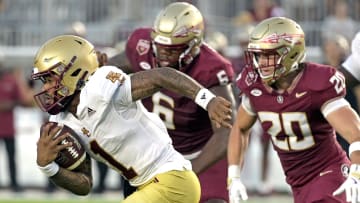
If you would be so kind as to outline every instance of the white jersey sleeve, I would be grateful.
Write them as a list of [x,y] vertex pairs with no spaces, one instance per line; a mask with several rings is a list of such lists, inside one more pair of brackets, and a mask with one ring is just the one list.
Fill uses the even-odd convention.
[[100,99],[107,103],[111,101],[111,100],[115,102],[119,105],[123,105],[126,106],[132,103],[131,88],[131,84],[129,75],[128,75],[121,70],[113,66],[104,66],[96,71],[94,75],[90,77],[89,81],[86,86],[85,90],[88,94],[92,94],[94,101]]

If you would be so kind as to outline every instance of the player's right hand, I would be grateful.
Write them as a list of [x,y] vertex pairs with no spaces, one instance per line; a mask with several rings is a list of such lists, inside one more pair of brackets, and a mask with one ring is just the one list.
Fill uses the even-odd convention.
[[245,186],[243,184],[240,179],[240,178],[235,177],[233,178],[228,178],[228,190],[230,203],[240,203],[243,199],[244,201],[248,199],[248,197]]
[[45,166],[56,159],[57,156],[60,151],[72,145],[72,143],[68,143],[61,145],[58,144],[69,135],[66,134],[56,137],[54,140],[54,136],[62,129],[58,126],[54,126],[54,124],[50,122],[47,122],[41,126],[39,139],[37,143],[37,164],[40,166]]
[[218,128],[222,126],[222,127],[231,128],[232,126],[231,122],[232,116],[231,102],[230,102],[224,98],[219,96],[215,96],[209,103],[207,107],[207,112],[208,110],[209,117],[212,121],[216,123],[216,125]]

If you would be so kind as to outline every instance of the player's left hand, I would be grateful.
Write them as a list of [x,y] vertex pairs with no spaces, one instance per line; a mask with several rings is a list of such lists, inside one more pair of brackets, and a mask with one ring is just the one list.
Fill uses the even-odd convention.
[[241,178],[237,178],[233,177],[235,178],[228,178],[228,187],[229,197],[230,203],[239,203],[248,199],[248,197],[245,186],[243,184],[240,179]]
[[360,202],[360,165],[354,164],[352,164],[350,168],[349,176],[348,177],[344,183],[336,190],[333,193],[334,196],[343,193],[345,190],[346,194],[346,202],[357,203],[355,202]]
[[209,103],[207,107],[209,117],[212,121],[216,123],[216,127],[220,128],[222,125],[222,127],[231,128],[232,126],[231,122],[232,114],[231,103],[227,100],[222,97],[218,96],[214,97]]

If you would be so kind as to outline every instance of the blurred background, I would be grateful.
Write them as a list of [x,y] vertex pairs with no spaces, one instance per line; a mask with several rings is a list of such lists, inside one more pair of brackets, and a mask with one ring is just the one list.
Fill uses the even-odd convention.
[[[10,193],[16,193],[34,189],[46,193],[51,193],[56,190],[49,183],[36,167],[36,142],[39,135],[39,127],[46,117],[42,112],[26,103],[33,87],[28,79],[32,69],[32,60],[39,46],[47,40],[59,34],[77,34],[85,37],[93,43],[97,48],[111,56],[122,51],[124,47],[124,41],[133,29],[143,26],[151,26],[161,8],[174,1],[167,0],[0,0],[0,72],[12,73],[17,80],[21,95],[19,105],[14,105],[14,119],[15,133],[13,154],[7,155],[8,146],[0,140],[0,199]],[[206,41],[217,50],[232,61],[236,72],[241,68],[241,62],[242,51],[247,42],[248,35],[254,24],[265,18],[273,16],[287,16],[297,21],[302,27],[306,34],[307,52],[307,60],[339,66],[346,56],[350,53],[349,46],[353,37],[360,27],[360,0],[304,0],[300,1],[288,0],[255,0],[251,1],[243,0],[194,0],[189,2],[197,6],[205,18],[206,26]],[[259,188],[259,184],[264,182],[262,174],[266,172],[266,182],[273,192],[288,194],[289,189],[285,182],[283,173],[277,157],[271,146],[268,153],[269,168],[263,172],[261,164],[264,155],[261,138],[254,135],[251,142],[243,175],[243,181],[250,191],[258,191],[258,194],[268,194],[267,188]],[[120,178],[111,170],[104,181],[106,188],[98,193],[112,191],[116,193],[115,198],[120,199],[121,189]],[[15,158],[15,168],[9,169],[8,159],[10,155]],[[98,168],[94,166],[95,183],[99,182]],[[11,175],[10,171],[18,172]]]

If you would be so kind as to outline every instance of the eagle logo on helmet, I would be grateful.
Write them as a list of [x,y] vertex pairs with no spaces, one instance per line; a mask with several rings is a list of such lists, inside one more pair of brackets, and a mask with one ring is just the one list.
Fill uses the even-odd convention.
[[298,39],[297,41],[296,38],[302,38],[305,36],[301,34],[292,34],[284,33],[280,35],[276,33],[274,33],[265,38],[261,40],[261,42],[266,43],[279,43],[280,40],[283,40],[289,43],[298,43]]
[[190,33],[194,33],[196,35],[200,35],[202,32],[202,30],[198,28],[200,26],[196,26],[188,27],[184,26],[182,27],[174,33],[173,34],[172,36],[175,37],[185,37],[189,36]]

